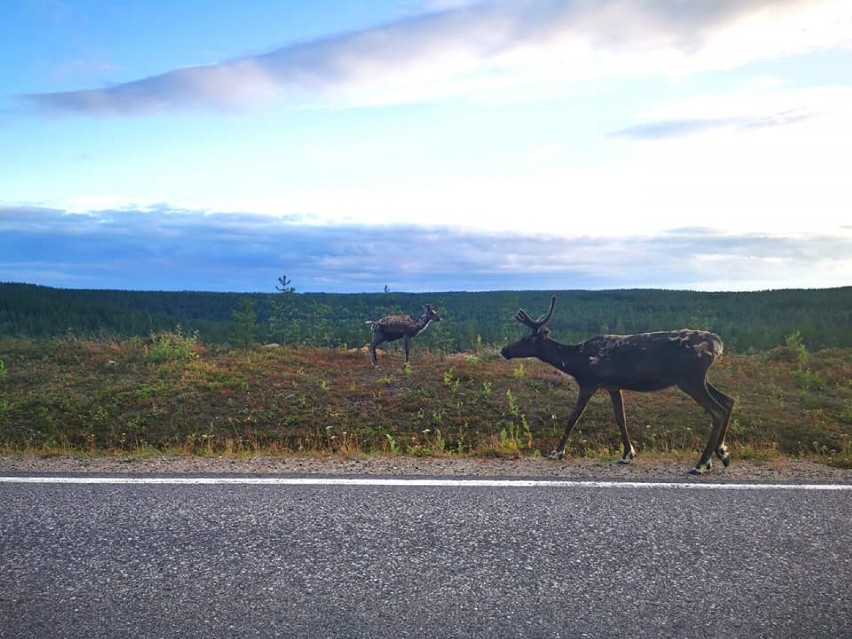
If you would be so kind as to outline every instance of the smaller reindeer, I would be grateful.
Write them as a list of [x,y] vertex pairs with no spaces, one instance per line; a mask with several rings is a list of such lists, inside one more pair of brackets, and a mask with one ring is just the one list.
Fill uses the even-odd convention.
[[410,316],[405,315],[394,315],[386,316],[379,320],[369,322],[372,333],[372,340],[368,349],[373,366],[377,364],[376,348],[380,343],[395,341],[402,337],[406,364],[409,360],[410,341],[427,327],[432,321],[440,322],[441,318],[431,305],[427,304],[422,315],[416,320]]
[[522,308],[514,315],[518,321],[532,329],[532,333],[501,349],[503,358],[534,357],[559,369],[575,378],[579,388],[577,402],[568,418],[562,437],[550,458],[563,459],[567,438],[583,413],[591,397],[600,389],[606,390],[610,395],[623,443],[622,463],[628,463],[636,456],[627,431],[622,391],[651,392],[677,386],[706,410],[712,419],[713,427],[705,449],[691,474],[700,474],[711,469],[711,457],[715,453],[727,468],[731,459],[725,445],[725,437],[735,400],[724,394],[707,381],[707,371],[724,350],[721,339],[713,333],[689,329],[628,335],[599,335],[579,344],[563,344],[551,339],[546,325],[552,316],[556,300],[554,295],[547,314],[534,321]]

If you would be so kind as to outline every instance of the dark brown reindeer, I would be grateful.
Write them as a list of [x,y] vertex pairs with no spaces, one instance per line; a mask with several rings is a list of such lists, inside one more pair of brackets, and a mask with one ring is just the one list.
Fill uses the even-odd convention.
[[676,386],[690,396],[710,414],[713,425],[708,442],[697,464],[689,473],[700,474],[711,469],[711,457],[715,453],[727,468],[731,459],[725,445],[725,437],[735,400],[724,394],[707,381],[708,370],[724,350],[721,338],[711,332],[687,329],[629,335],[599,335],[579,344],[564,344],[551,339],[546,325],[552,316],[557,299],[553,296],[548,313],[535,321],[521,308],[515,316],[518,321],[532,329],[532,333],[502,349],[501,354],[504,358],[534,357],[559,369],[575,378],[579,388],[577,401],[567,421],[562,437],[550,458],[563,459],[567,438],[582,415],[591,397],[601,388],[610,394],[623,445],[622,463],[628,463],[636,456],[627,431],[622,391],[652,392]]
[[427,304],[422,315],[416,320],[410,316],[404,315],[392,315],[384,317],[377,321],[370,322],[372,334],[372,340],[368,349],[373,366],[377,364],[376,348],[380,343],[395,341],[401,338],[404,340],[403,345],[406,365],[409,361],[410,341],[427,327],[431,321],[440,322],[441,318],[431,305]]

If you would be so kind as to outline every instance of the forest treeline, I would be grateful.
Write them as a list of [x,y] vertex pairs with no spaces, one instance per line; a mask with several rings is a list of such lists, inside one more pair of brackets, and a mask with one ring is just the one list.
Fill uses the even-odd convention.
[[513,318],[519,307],[536,317],[547,310],[551,295],[557,295],[557,309],[549,325],[552,335],[561,342],[580,341],[598,333],[630,333],[688,327],[720,333],[729,351],[742,353],[761,351],[783,344],[787,336],[794,335],[811,350],[852,347],[852,287],[821,289],[790,289],[748,292],[706,292],[640,289],[590,291],[586,290],[401,293],[394,292],[345,294],[298,293],[290,286],[273,293],[178,292],[64,289],[17,283],[0,283],[0,338],[53,338],[67,336],[90,339],[128,339],[172,330],[195,335],[204,343],[241,346],[268,342],[337,348],[363,346],[370,338],[369,322],[388,314],[419,315],[426,303],[432,304],[444,319],[417,337],[417,347],[458,352],[500,344],[519,336],[525,331]]

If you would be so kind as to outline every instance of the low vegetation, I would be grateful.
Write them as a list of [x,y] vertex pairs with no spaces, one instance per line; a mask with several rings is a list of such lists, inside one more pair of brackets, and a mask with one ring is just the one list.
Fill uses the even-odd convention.
[[[452,354],[414,342],[410,366],[404,366],[401,348],[392,345],[374,368],[363,349],[296,346],[242,348],[204,345],[195,332],[159,332],[145,339],[112,340],[0,338],[0,450],[5,454],[176,454],[242,456],[302,453],[357,455],[363,454],[531,456],[548,455],[576,398],[575,381],[538,360],[501,360],[497,346],[478,345],[472,352]],[[810,352],[795,332],[780,346],[760,353],[727,355],[709,373],[714,384],[737,399],[728,439],[734,459],[766,459],[780,456],[803,457],[845,467],[852,467],[852,349],[831,348]],[[708,437],[709,417],[690,399],[675,389],[652,394],[626,393],[628,423],[637,451],[647,455],[696,455]],[[591,456],[616,459],[620,456],[620,441],[607,396],[596,396],[569,441],[566,456]]]

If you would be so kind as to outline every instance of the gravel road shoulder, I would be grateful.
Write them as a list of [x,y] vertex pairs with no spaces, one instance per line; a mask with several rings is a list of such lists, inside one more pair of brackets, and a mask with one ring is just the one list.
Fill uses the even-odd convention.
[[539,458],[503,459],[456,458],[428,458],[397,456],[313,457],[304,456],[231,458],[223,457],[126,457],[104,456],[82,457],[9,456],[0,456],[0,473],[80,473],[237,474],[385,476],[522,477],[537,478],[630,480],[754,482],[778,482],[852,484],[852,469],[837,468],[805,460],[779,459],[759,463],[734,460],[727,469],[717,464],[710,473],[699,478],[686,474],[694,460],[637,459],[629,465],[619,464],[615,461],[568,459],[557,461]]

